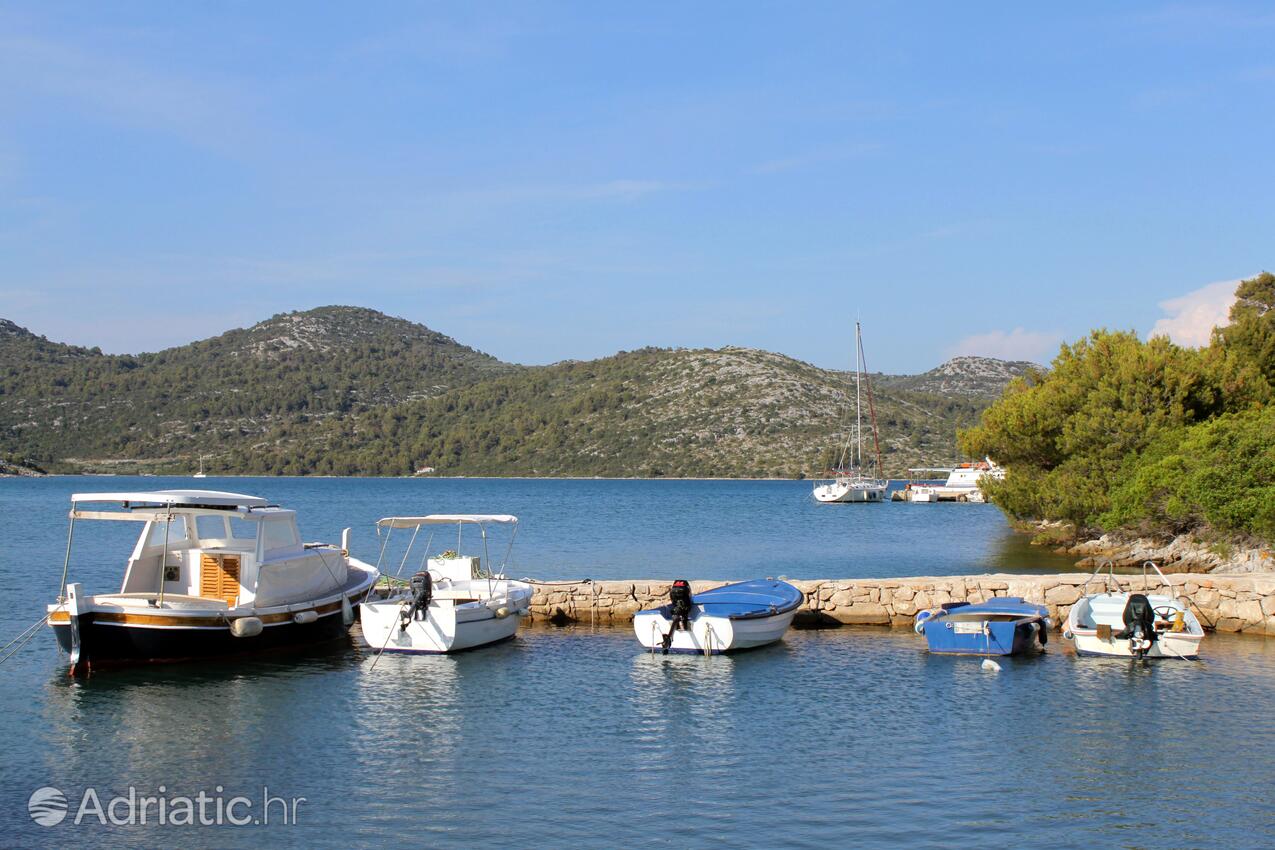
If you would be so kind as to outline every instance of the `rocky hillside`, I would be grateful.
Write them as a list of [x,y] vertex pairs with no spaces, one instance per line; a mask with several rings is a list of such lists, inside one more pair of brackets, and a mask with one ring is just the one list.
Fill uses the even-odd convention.
[[[253,327],[155,354],[113,356],[49,342],[8,324],[0,328],[0,448],[55,470],[189,471],[203,452],[212,471],[302,474],[407,474],[424,465],[442,474],[708,476],[802,475],[823,469],[840,440],[848,377],[770,352],[730,347],[718,350],[644,349],[594,361],[527,367],[505,364],[417,324],[359,308],[333,307],[278,316]],[[950,462],[955,456],[955,430],[974,422],[992,394],[1029,365],[961,357],[921,376],[874,376],[885,466],[896,475],[909,466]]]
[[54,465],[80,458],[187,458],[200,451],[221,452],[280,423],[354,414],[373,408],[427,398],[514,368],[420,325],[361,308],[327,307],[304,312],[279,315],[252,327],[157,353],[118,356],[48,341],[8,322],[0,328],[0,428],[5,436],[2,448]]
[[999,397],[1010,380],[1032,370],[1043,371],[1043,367],[1027,361],[1005,361],[989,357],[963,356],[954,358],[931,370],[916,376],[883,376],[885,385],[893,388],[945,396],[961,396],[976,399],[994,400]]

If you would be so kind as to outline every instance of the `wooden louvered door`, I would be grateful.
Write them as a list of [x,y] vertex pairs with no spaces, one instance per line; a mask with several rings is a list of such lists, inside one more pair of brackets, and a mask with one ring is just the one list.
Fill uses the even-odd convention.
[[240,559],[236,556],[202,554],[200,561],[200,596],[208,598],[222,599],[231,607],[236,606],[239,592],[239,581]]

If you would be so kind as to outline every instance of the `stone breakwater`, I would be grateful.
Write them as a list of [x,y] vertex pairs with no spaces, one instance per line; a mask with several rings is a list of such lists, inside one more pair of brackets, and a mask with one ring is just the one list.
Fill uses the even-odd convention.
[[[1017,596],[1047,607],[1056,627],[1061,628],[1071,606],[1079,599],[1088,574],[1034,575],[994,574],[969,576],[836,580],[789,580],[806,596],[795,622],[805,626],[868,625],[911,627],[916,612],[954,601],[980,602],[995,596]],[[1205,629],[1275,636],[1275,575],[1233,575],[1176,573],[1166,576],[1177,592],[1190,598]],[[629,623],[636,611],[668,602],[669,581],[630,581],[536,582],[531,607],[532,619],[561,623],[572,622],[610,624]],[[1125,589],[1144,589],[1141,574],[1115,577]],[[693,592],[703,592],[726,582],[693,581]]]

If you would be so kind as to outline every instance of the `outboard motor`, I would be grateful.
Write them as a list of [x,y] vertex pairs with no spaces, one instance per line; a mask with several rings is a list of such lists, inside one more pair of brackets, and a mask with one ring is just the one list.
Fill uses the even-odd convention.
[[432,598],[432,575],[427,571],[421,571],[414,574],[409,583],[409,588],[412,595],[411,606],[401,614],[400,631],[405,631],[408,625],[412,620],[417,619],[417,613],[421,614],[420,619],[425,619],[427,615],[427,610]]
[[667,655],[672,642],[675,631],[681,630],[686,631],[689,627],[689,619],[693,606],[691,589],[688,580],[675,580],[670,588],[670,629],[663,637],[663,654]]
[[1144,594],[1131,594],[1121,615],[1126,628],[1117,633],[1113,637],[1129,640],[1130,650],[1135,657],[1143,658],[1157,638],[1154,627],[1155,615],[1151,603]]

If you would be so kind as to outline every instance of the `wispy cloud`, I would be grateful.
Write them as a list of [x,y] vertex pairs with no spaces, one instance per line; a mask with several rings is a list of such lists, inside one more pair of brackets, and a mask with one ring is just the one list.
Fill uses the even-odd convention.
[[1209,344],[1213,328],[1226,325],[1230,308],[1235,300],[1235,290],[1240,280],[1225,280],[1208,284],[1183,295],[1160,302],[1158,306],[1167,314],[1156,322],[1147,336],[1165,336],[1177,344],[1192,347],[1200,347]]
[[829,149],[810,151],[763,162],[753,167],[751,171],[756,174],[774,174],[808,169],[870,155],[879,151],[882,146],[877,143],[862,143],[854,145]]
[[1056,331],[1037,331],[1016,327],[1011,330],[994,330],[964,337],[949,349],[949,356],[967,355],[993,357],[1008,360],[1023,360],[1044,363],[1051,359],[1063,340],[1063,335]]

